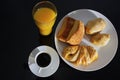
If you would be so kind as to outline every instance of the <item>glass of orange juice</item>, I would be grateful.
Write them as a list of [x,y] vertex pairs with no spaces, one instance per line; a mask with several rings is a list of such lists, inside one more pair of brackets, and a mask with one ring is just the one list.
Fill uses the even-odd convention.
[[40,1],[42,2],[38,2],[33,8],[32,12],[33,18],[35,22],[35,23],[37,26],[41,35],[47,36],[48,35],[52,32],[52,28],[55,22],[57,15],[57,11],[56,7],[52,2],[48,1]]

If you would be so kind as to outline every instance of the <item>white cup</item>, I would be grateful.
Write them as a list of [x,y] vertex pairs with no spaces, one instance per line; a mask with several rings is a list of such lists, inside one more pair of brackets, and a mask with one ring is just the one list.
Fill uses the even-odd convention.
[[[56,51],[52,48],[48,46],[42,45],[44,46],[40,46],[36,48],[31,52],[29,56],[28,63],[30,69],[32,73],[39,77],[46,77],[50,76],[56,72],[59,66],[60,61],[59,63],[59,57]],[[46,56],[50,57],[50,59],[49,63],[45,66],[40,66],[37,61],[38,56],[42,54],[46,54],[43,56],[47,55]],[[43,61],[44,63],[44,60]]]

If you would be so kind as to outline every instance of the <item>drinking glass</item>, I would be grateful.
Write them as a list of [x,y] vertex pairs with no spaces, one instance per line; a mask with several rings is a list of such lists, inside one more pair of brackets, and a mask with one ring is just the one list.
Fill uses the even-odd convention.
[[48,1],[40,1],[42,2],[38,2],[33,8],[32,12],[33,18],[37,27],[38,27],[40,34],[45,36],[49,35],[52,31],[52,26],[53,28],[57,15],[57,11],[56,7],[52,2]]

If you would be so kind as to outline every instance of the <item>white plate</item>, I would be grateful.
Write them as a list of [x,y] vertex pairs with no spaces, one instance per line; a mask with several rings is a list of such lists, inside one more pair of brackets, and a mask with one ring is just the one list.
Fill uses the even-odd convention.
[[[114,57],[116,53],[118,45],[118,40],[117,33],[113,25],[109,20],[109,19],[105,17],[105,16],[98,12],[93,10],[87,9],[79,9],[81,10],[76,10],[71,12],[62,18],[58,25],[57,26],[55,33],[55,45],[58,52],[61,58],[70,66],[78,70],[83,71],[93,71],[98,70],[104,67],[111,62],[111,61]],[[79,66],[77,67],[75,66],[71,63],[65,60],[62,56],[62,52],[64,47],[68,45],[59,41],[58,40],[56,37],[57,34],[59,29],[60,29],[63,19],[67,16],[69,16],[78,20],[82,20],[85,24],[90,20],[95,18],[99,18],[99,17],[104,19],[107,23],[107,24],[106,28],[100,33],[106,33],[110,34],[111,38],[109,42],[105,47],[101,47],[101,48],[94,45],[90,43],[87,37],[85,36],[82,41],[81,44],[89,45],[94,47],[98,52],[99,57],[98,60],[97,60],[91,64],[85,67],[86,66],[82,67],[84,66]]]

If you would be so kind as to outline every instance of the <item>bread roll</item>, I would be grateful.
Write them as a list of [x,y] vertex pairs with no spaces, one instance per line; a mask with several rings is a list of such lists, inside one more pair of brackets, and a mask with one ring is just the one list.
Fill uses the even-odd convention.
[[72,62],[73,64],[77,66],[81,65],[86,66],[90,64],[95,61],[98,57],[98,53],[97,52],[93,47],[89,46],[69,46],[65,47],[62,54],[64,54],[62,56],[68,61]]
[[81,41],[84,35],[85,30],[84,29],[84,23],[81,21],[74,19],[70,17],[65,17],[63,21],[62,25],[59,31],[58,32],[57,36],[58,40],[62,41],[63,42],[67,43],[71,45],[76,45],[80,44]]
[[91,34],[89,35],[94,34],[103,30],[106,26],[106,22],[101,18],[98,18],[88,21],[88,23],[87,23],[85,28],[86,30],[86,34]]
[[93,44],[101,47],[107,45],[110,40],[110,35],[108,34],[102,33],[104,34],[97,33],[99,34],[94,35],[90,38],[90,42],[93,43]]

